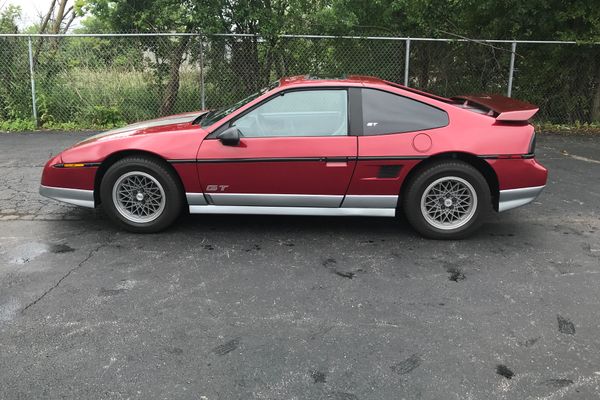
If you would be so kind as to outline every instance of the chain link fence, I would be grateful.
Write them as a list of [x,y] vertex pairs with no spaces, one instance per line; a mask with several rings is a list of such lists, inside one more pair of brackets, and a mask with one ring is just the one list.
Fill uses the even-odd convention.
[[537,121],[564,124],[600,122],[600,45],[581,45],[570,42],[470,41],[466,40],[305,36],[286,35],[270,38],[242,35],[157,34],[87,35],[0,35],[0,121],[36,120],[39,126],[71,123],[78,127],[114,126],[175,113],[226,106],[253,93],[282,76],[311,74],[326,77],[338,77],[347,74],[371,75],[446,96],[470,93],[496,93],[507,94],[540,105]]

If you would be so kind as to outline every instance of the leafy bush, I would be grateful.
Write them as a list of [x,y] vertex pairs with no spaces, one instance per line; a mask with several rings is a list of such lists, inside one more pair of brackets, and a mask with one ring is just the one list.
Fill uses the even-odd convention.
[[79,118],[83,123],[90,122],[95,125],[110,127],[119,126],[124,124],[123,116],[118,108],[114,106],[95,105],[93,106],[88,106],[82,110]]
[[5,132],[13,132],[32,131],[37,129],[33,120],[21,119],[13,119],[15,120],[5,121],[0,120],[0,131]]

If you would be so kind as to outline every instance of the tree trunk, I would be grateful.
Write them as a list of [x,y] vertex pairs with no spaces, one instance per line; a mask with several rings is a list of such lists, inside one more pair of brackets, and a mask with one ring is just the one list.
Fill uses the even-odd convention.
[[65,16],[65,9],[67,4],[67,0],[60,0],[59,7],[57,12],[56,14],[51,34],[52,33],[56,34],[60,33],[60,28],[63,20]]
[[275,39],[267,40],[265,44],[267,47],[265,58],[265,63],[263,69],[260,86],[265,88],[270,83],[271,77],[271,73],[273,68],[273,64],[275,60],[277,45],[277,38],[273,38]]
[[426,90],[429,88],[430,60],[430,54],[428,49],[421,53],[422,59],[421,57],[418,73],[418,87],[422,90]]
[[[41,34],[45,33],[50,19],[54,10],[55,5],[57,0],[52,0],[48,10],[42,21],[39,32]],[[35,67],[42,47],[43,37],[39,37],[37,41],[37,45],[35,47],[35,53],[33,57],[33,63]]]
[[71,13],[69,20],[68,20],[63,28],[63,33],[67,33],[74,20],[77,16],[74,10],[72,10]]
[[165,88],[162,101],[159,112],[161,116],[169,115],[173,113],[173,109],[177,100],[178,93],[180,82],[180,68],[183,61],[183,57],[188,46],[190,36],[183,36],[174,51],[170,61],[169,78]]
[[[57,34],[61,34],[61,27],[64,20],[66,16],[70,13],[75,13],[72,5],[66,10],[67,0],[59,0],[58,9],[55,15],[54,23],[51,29],[50,33]],[[60,39],[62,38],[56,37],[52,38],[51,45],[51,50],[54,54],[58,50]]]
[[[58,34],[66,32],[76,17],[75,11],[73,6],[66,8],[68,0],[52,0],[49,8],[42,21],[39,32],[41,34],[45,33]],[[39,55],[42,49],[43,37],[39,37],[37,43],[33,57],[33,63],[35,67],[38,61]],[[49,51],[54,52],[58,51],[59,39],[61,38],[53,38],[49,40],[51,45]],[[62,23],[70,13],[70,18],[62,31],[61,29]],[[51,20],[54,13],[54,19],[52,22]]]

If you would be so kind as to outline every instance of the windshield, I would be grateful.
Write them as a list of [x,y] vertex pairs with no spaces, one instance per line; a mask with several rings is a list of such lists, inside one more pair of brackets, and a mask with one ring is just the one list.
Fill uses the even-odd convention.
[[263,94],[272,89],[278,86],[279,82],[273,82],[273,83],[257,92],[241,100],[230,106],[215,110],[211,111],[204,116],[200,122],[200,127],[207,127],[213,124],[219,120],[227,116],[243,106],[254,100]]

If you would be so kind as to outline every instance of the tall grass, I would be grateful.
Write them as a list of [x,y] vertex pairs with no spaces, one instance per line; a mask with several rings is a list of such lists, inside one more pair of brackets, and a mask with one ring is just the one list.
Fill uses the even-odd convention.
[[[160,88],[151,72],[141,71],[97,70],[82,68],[74,68],[41,80],[39,86],[40,109],[42,122],[75,122],[82,125],[118,125],[158,117],[162,96]],[[193,71],[182,71],[180,75],[180,87],[176,104],[172,113],[191,111],[200,109],[199,74]]]

